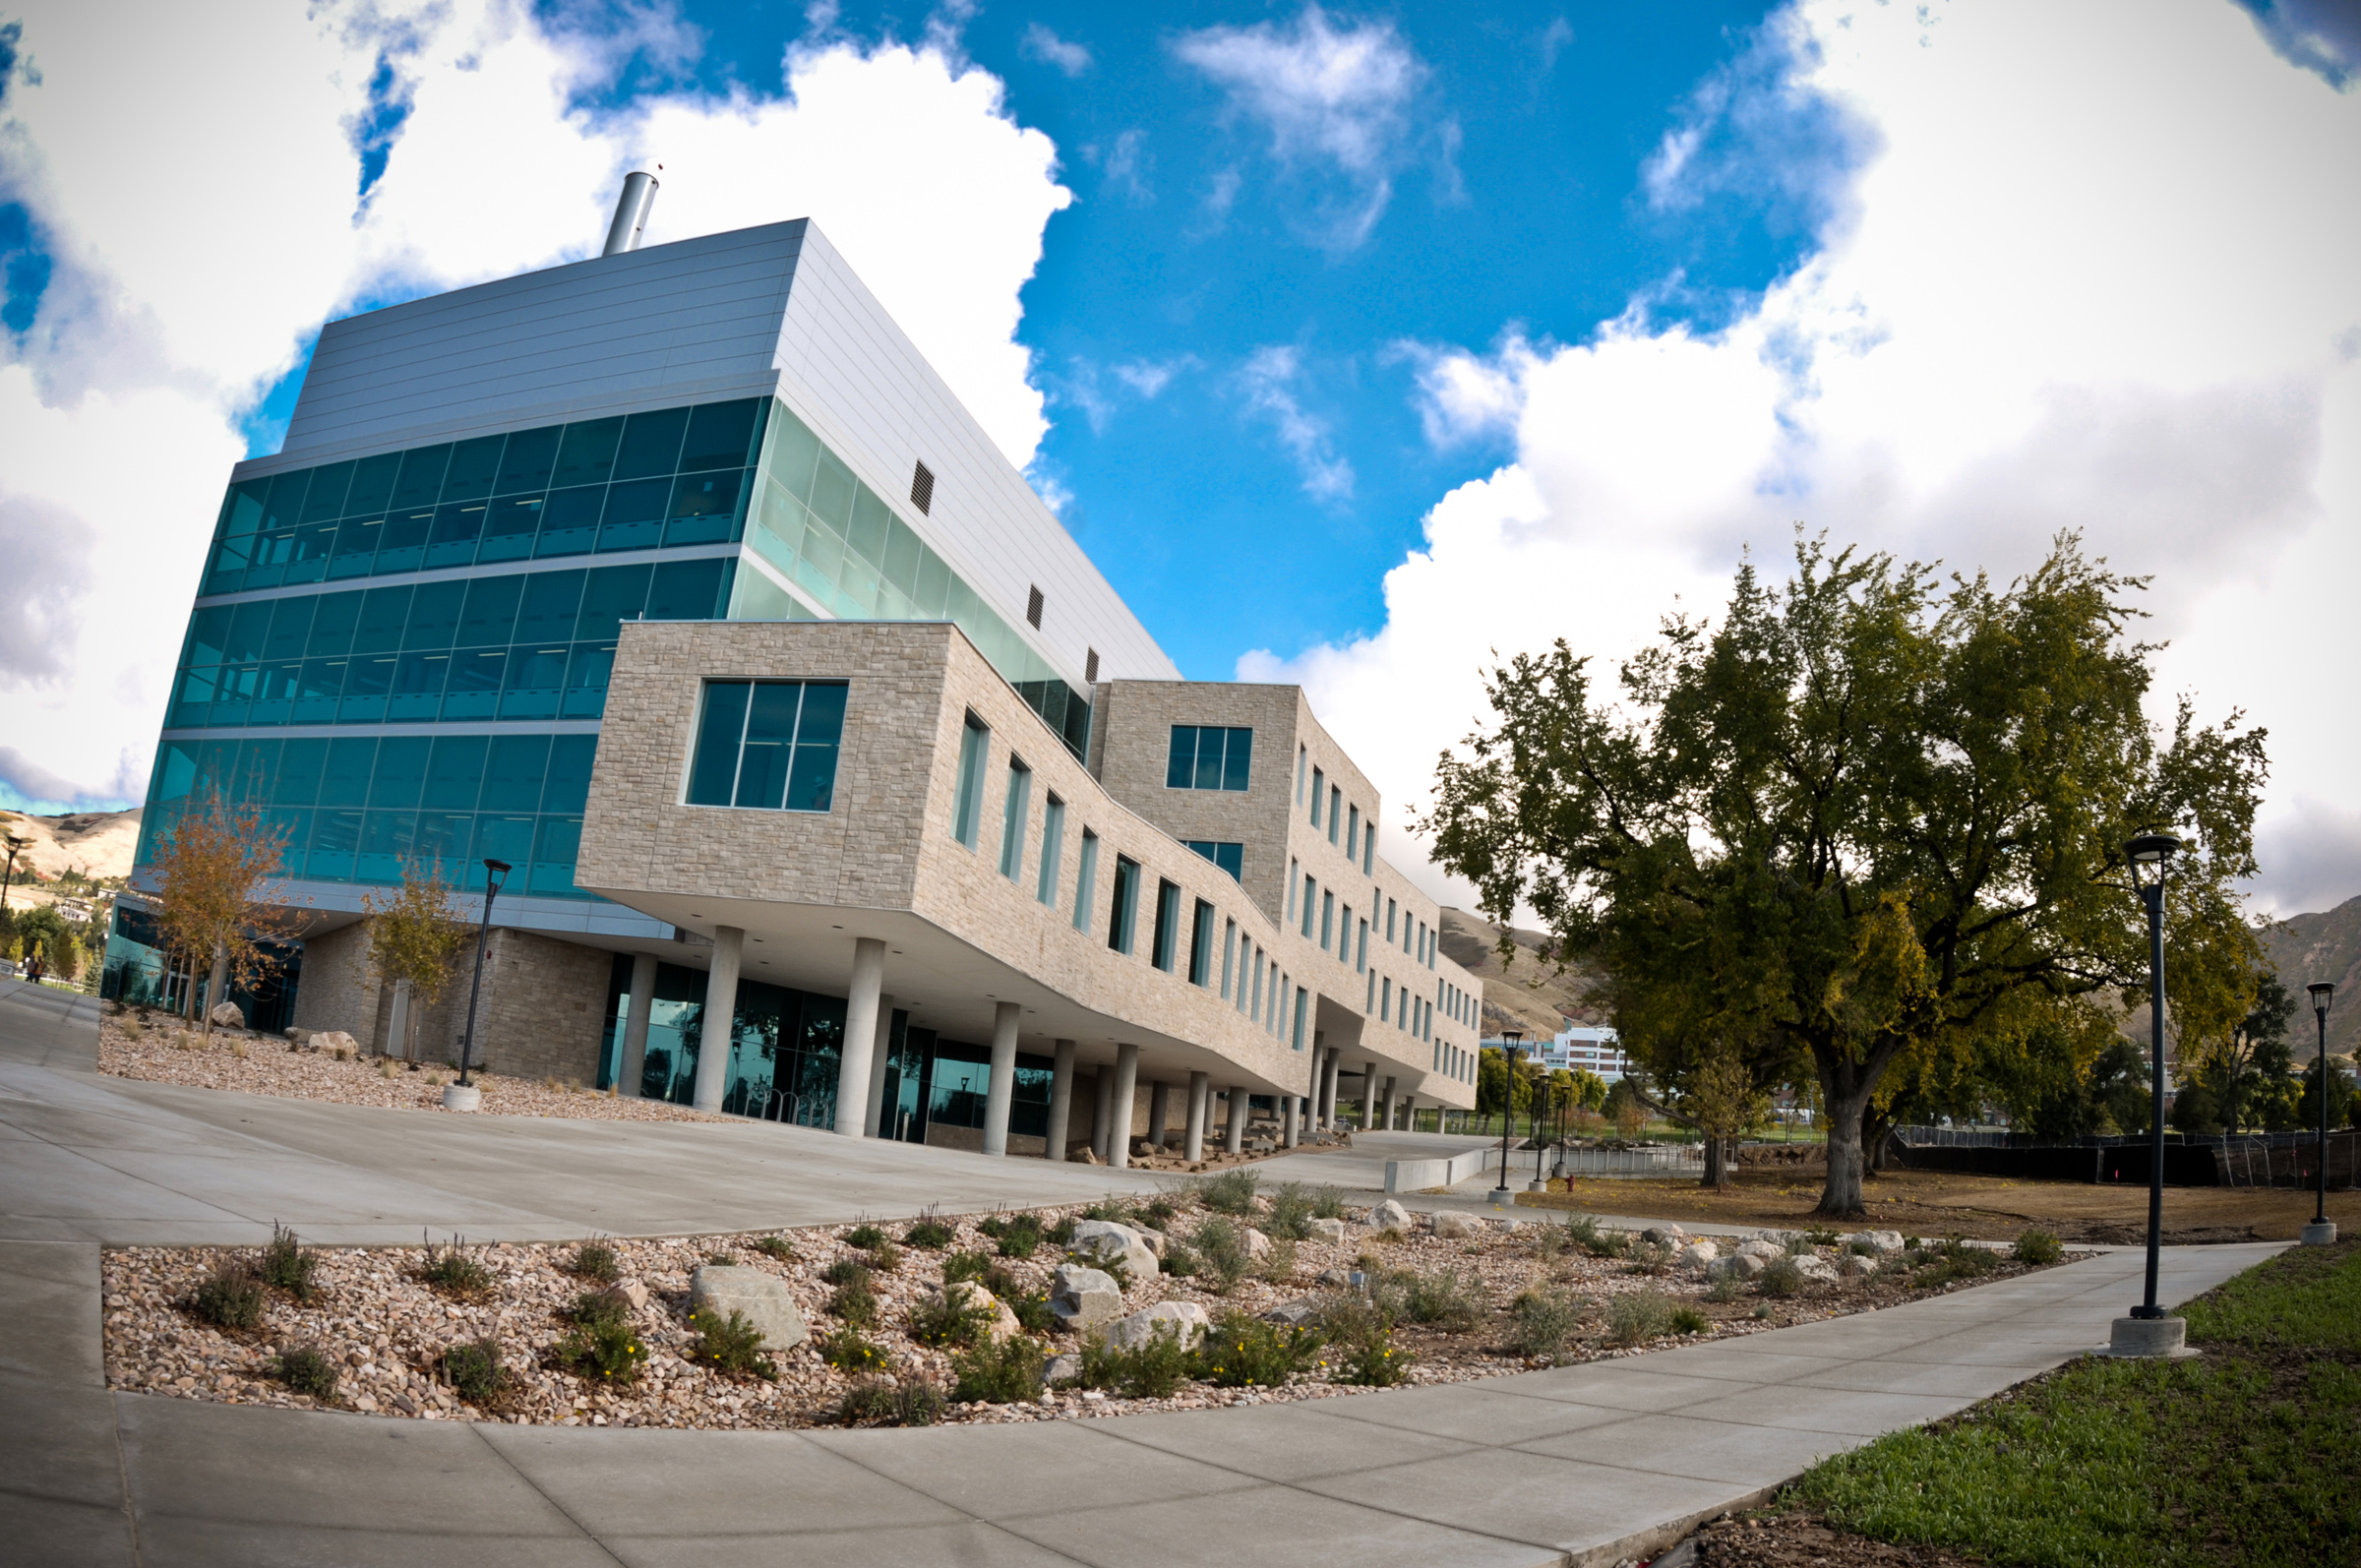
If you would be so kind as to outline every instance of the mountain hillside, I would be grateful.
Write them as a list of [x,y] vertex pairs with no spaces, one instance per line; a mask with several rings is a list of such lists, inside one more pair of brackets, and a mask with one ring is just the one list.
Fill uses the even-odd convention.
[[28,861],[45,879],[75,869],[95,881],[128,878],[137,847],[142,812],[135,810],[41,816],[0,812],[0,829],[9,835],[30,840],[30,847],[18,860],[20,877]]
[[1586,1025],[1605,1023],[1604,1012],[1583,1002],[1583,993],[1597,978],[1587,970],[1573,968],[1560,972],[1537,955],[1544,937],[1541,933],[1511,928],[1518,952],[1505,967],[1497,948],[1501,929],[1466,912],[1446,907],[1441,914],[1440,945],[1443,953],[1483,980],[1483,1034],[1489,1039],[1505,1028],[1520,1028],[1529,1038],[1554,1036],[1569,1021]]
[[2289,1039],[2299,1062],[2309,1060],[2317,1042],[2317,1029],[2304,989],[2309,982],[2330,981],[2338,988],[2327,1023],[2331,1053],[2349,1055],[2361,1041],[2361,897],[2354,897],[2327,912],[2296,915],[2263,935],[2265,948],[2285,987],[2298,998],[2299,1010],[2290,1027]]

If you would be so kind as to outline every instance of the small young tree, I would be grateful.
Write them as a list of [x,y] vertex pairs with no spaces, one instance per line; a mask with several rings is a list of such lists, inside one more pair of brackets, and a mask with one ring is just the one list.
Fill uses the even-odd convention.
[[286,921],[270,910],[274,890],[268,880],[279,868],[287,830],[268,822],[260,807],[229,803],[214,789],[197,809],[183,813],[159,837],[154,860],[156,922],[169,956],[187,965],[192,977],[208,969],[217,983],[209,992],[201,1032],[211,1035],[211,1010],[233,986],[253,987],[274,963],[263,940],[292,933]]
[[79,972],[80,953],[70,926],[53,906],[36,906],[16,917],[15,932],[25,959],[40,958],[47,973],[62,981],[72,981]]
[[1734,1184],[1731,1170],[1737,1137],[1761,1123],[1768,1112],[1769,1098],[1755,1086],[1748,1071],[1734,1050],[1716,1053],[1690,1074],[1679,1100],[1679,1108],[1704,1135],[1706,1160],[1703,1184],[1717,1189]]
[[[438,997],[455,970],[457,957],[469,935],[465,917],[435,864],[427,862],[423,870],[415,863],[406,863],[400,887],[384,894],[364,892],[362,902],[371,922],[371,962],[389,987],[410,986],[410,1007],[404,1033],[422,1009]],[[396,1039],[390,1055],[408,1055],[407,1041]]]

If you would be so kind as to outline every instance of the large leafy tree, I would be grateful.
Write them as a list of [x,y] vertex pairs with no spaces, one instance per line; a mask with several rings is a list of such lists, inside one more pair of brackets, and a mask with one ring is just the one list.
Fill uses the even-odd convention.
[[2038,570],[2006,587],[1799,536],[1792,578],[1774,584],[1745,563],[1718,626],[1675,615],[1605,692],[1567,645],[1514,658],[1486,681],[1492,722],[1441,760],[1429,831],[1440,865],[1474,882],[1489,919],[1532,908],[1550,932],[1544,960],[1600,964],[1599,998],[1656,1078],[1677,1084],[1727,1054],[1761,1086],[1808,1075],[1818,1082],[1828,1123],[1829,1173],[1819,1212],[1847,1219],[1862,1214],[1863,1127],[1882,1083],[1899,1061],[1939,1083],[1943,1062],[1993,1049],[2062,1059],[2067,1076],[2088,1072],[2100,1018],[2148,986],[2145,923],[2122,854],[2136,833],[2171,829],[2194,841],[2170,878],[2168,983],[2225,995],[2221,970],[2251,971],[2258,953],[2234,887],[2253,872],[2252,821],[2266,768],[2263,731],[2197,724],[2186,699],[2168,732],[2145,717],[2152,647],[2130,636],[2138,579],[2116,574],[2064,536]]

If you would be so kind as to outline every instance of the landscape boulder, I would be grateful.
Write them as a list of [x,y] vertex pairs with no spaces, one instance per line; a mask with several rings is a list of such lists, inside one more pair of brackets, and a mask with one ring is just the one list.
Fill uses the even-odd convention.
[[1045,1386],[1052,1387],[1078,1379],[1082,1374],[1082,1358],[1078,1353],[1062,1353],[1048,1359],[1044,1366],[1043,1379]]
[[1457,1211],[1445,1210],[1435,1214],[1433,1221],[1433,1233],[1438,1238],[1455,1239],[1471,1238],[1483,1235],[1486,1225],[1483,1219]]
[[1249,1261],[1259,1263],[1268,1257],[1272,1244],[1269,1236],[1255,1228],[1247,1227],[1241,1232],[1241,1239]]
[[1835,1284],[1839,1278],[1836,1265],[1828,1258],[1815,1252],[1798,1255],[1792,1259],[1797,1269],[1806,1279],[1822,1283]]
[[947,1302],[954,1307],[981,1307],[987,1314],[986,1329],[991,1339],[997,1342],[1021,1333],[1021,1324],[1011,1308],[995,1294],[974,1280],[961,1280],[948,1285],[943,1293]]
[[247,1027],[246,1015],[234,1002],[223,1000],[211,1008],[208,1015],[212,1025],[217,1028],[234,1028],[242,1030]]
[[691,1280],[690,1304],[692,1312],[706,1311],[724,1319],[735,1310],[759,1332],[763,1349],[781,1353],[805,1342],[810,1333],[782,1279],[755,1267],[732,1265],[704,1265],[696,1270]]
[[304,1051],[329,1053],[333,1055],[358,1055],[360,1048],[356,1039],[346,1031],[317,1031],[310,1033],[302,1045]]
[[1397,1200],[1389,1198],[1372,1207],[1367,1221],[1371,1228],[1378,1231],[1391,1229],[1408,1233],[1412,1228],[1412,1218],[1409,1210]]
[[1862,1278],[1875,1273],[1877,1265],[1870,1258],[1848,1250],[1838,1261],[1836,1266],[1840,1276],[1847,1278]]
[[1144,1345],[1154,1336],[1173,1338],[1184,1349],[1193,1348],[1211,1326],[1211,1317],[1202,1306],[1193,1302],[1169,1300],[1160,1302],[1115,1321],[1107,1330],[1107,1342],[1115,1348],[1128,1350]]
[[1727,1259],[1729,1269],[1737,1278],[1749,1280],[1761,1275],[1769,1265],[1769,1258],[1760,1253],[1739,1252]]
[[1154,1279],[1161,1270],[1157,1255],[1147,1244],[1140,1232],[1131,1227],[1111,1221],[1083,1220],[1076,1224],[1067,1250],[1076,1257],[1099,1263],[1120,1263],[1133,1280]]
[[1309,1222],[1312,1239],[1339,1244],[1346,1240],[1349,1233],[1346,1222],[1336,1218],[1315,1218]]
[[1757,1258],[1766,1263],[1787,1253],[1784,1244],[1761,1237],[1750,1237],[1737,1244],[1733,1250],[1737,1256]]
[[1331,1268],[1321,1272],[1317,1279],[1317,1283],[1325,1287],[1344,1288],[1351,1284],[1351,1276],[1346,1270]]
[[1123,1297],[1114,1278],[1101,1270],[1077,1264],[1060,1265],[1053,1275],[1050,1307],[1064,1328],[1080,1332],[1112,1321],[1123,1313]]
[[[1318,1316],[1323,1304],[1320,1297],[1308,1296],[1292,1299],[1266,1311],[1260,1315],[1266,1320],[1289,1326],[1301,1326],[1310,1322]],[[1340,1274],[1334,1284],[1341,1285],[1347,1283],[1346,1278]],[[1321,1283],[1330,1283],[1324,1275]]]
[[1681,1226],[1669,1223],[1661,1223],[1644,1229],[1641,1234],[1642,1238],[1653,1243],[1678,1243],[1687,1239],[1687,1234]]
[[1133,1227],[1142,1241],[1160,1262],[1169,1256],[1169,1239],[1165,1232],[1141,1227]]
[[1704,1270],[1719,1257],[1719,1249],[1716,1243],[1709,1239],[1700,1238],[1692,1242],[1679,1253],[1677,1261],[1682,1268],[1692,1270]]
[[636,1280],[625,1280],[610,1286],[598,1293],[602,1298],[618,1301],[631,1311],[636,1311],[645,1308],[650,1296],[644,1284]]
[[1881,1255],[1901,1252],[1904,1248],[1904,1239],[1899,1232],[1888,1230],[1847,1234],[1840,1238],[1842,1244],[1848,1248],[1857,1243],[1868,1247],[1874,1252]]

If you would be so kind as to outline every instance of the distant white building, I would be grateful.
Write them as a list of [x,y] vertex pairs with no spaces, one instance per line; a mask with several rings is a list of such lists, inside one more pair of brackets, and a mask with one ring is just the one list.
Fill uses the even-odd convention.
[[[1544,1043],[1521,1042],[1518,1049],[1525,1054],[1538,1053],[1542,1063],[1550,1071],[1581,1069],[1591,1071],[1610,1084],[1627,1075],[1627,1057],[1620,1048],[1618,1032],[1610,1027],[1574,1026],[1564,1030]],[[1496,1036],[1483,1041],[1484,1049],[1503,1050],[1506,1041]]]

